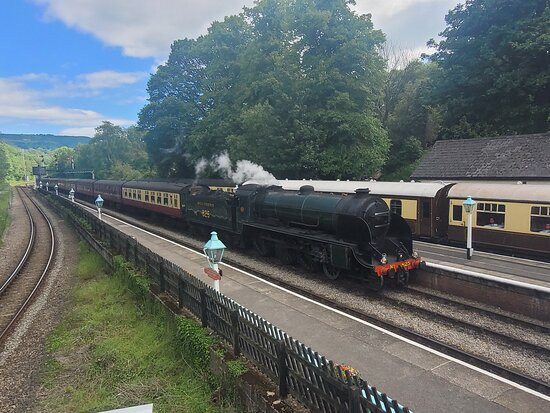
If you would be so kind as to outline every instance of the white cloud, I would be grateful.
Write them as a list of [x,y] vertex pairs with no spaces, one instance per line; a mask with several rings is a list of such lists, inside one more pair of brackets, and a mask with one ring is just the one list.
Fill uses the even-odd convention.
[[95,127],[77,127],[73,128],[68,128],[64,129],[59,132],[60,135],[77,136],[90,136],[90,137],[95,135]]
[[187,37],[192,38],[205,33],[213,20],[222,20],[225,16],[239,13],[244,5],[251,6],[254,0],[204,0],[200,1],[186,0],[69,0],[34,0],[35,2],[46,6],[46,18],[61,20],[68,26],[93,35],[108,45],[122,47],[125,55],[136,57],[154,57],[162,60],[168,55],[171,43],[175,40]]
[[[172,42],[186,37],[193,38],[205,33],[213,20],[222,20],[225,16],[240,13],[244,6],[253,6],[253,0],[115,0],[32,0],[45,7],[45,16],[50,19],[60,20],[68,26],[95,36],[107,45],[121,47],[125,55],[136,57],[154,57],[158,62],[164,60],[168,56]],[[382,29],[387,35],[389,40],[408,50],[424,47],[427,40],[436,36],[444,27],[444,14],[460,0],[357,0],[354,9],[361,14],[371,13],[376,27]]]
[[21,80],[14,80],[14,78],[0,78],[0,120],[4,121],[23,120],[59,125],[69,126],[92,129],[97,126],[104,120],[108,120],[115,124],[126,126],[132,124],[133,120],[123,119],[111,118],[95,111],[78,108],[69,108],[56,105],[51,105],[44,101],[40,92],[26,88]]
[[144,72],[120,72],[108,70],[101,71],[84,74],[78,76],[75,86],[78,88],[93,90],[98,90],[112,88],[116,88],[125,85],[133,84],[147,76],[148,74]]

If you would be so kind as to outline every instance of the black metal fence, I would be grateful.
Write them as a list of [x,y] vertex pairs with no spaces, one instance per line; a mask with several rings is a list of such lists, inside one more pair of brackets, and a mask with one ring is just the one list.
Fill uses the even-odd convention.
[[289,393],[315,411],[331,413],[342,412],[365,413],[370,412],[405,413],[410,411],[371,386],[363,379],[340,367],[254,313],[213,289],[184,270],[140,244],[133,238],[98,219],[96,215],[63,197],[55,197],[55,202],[61,203],[69,212],[68,216],[84,239],[110,263],[114,255],[121,255],[138,270],[149,275],[163,292],[167,293],[177,301],[180,308],[184,307],[201,320],[203,326],[210,328],[232,345],[235,356],[242,354],[258,368],[278,384],[280,397],[286,397]]

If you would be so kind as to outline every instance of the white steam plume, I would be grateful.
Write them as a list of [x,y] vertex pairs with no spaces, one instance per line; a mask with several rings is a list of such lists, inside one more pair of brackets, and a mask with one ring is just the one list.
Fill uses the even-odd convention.
[[237,184],[241,184],[247,181],[258,184],[267,186],[272,185],[279,185],[278,181],[272,174],[268,172],[261,166],[247,160],[243,160],[237,161],[235,169],[233,169],[232,164],[227,152],[225,152],[217,156],[213,157],[211,161],[208,161],[203,158],[198,162],[195,168],[197,176],[204,172],[204,171],[209,164],[214,170],[221,172],[223,176],[231,180]]

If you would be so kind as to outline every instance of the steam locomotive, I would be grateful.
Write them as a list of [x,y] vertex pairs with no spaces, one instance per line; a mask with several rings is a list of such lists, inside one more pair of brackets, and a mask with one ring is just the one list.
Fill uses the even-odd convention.
[[252,246],[262,256],[276,255],[286,264],[299,263],[311,271],[321,270],[327,278],[334,280],[345,273],[367,282],[369,288],[379,290],[387,284],[401,286],[407,285],[410,272],[420,266],[420,260],[412,250],[412,234],[407,222],[397,214],[392,213],[383,199],[370,193],[369,189],[357,189],[353,195],[343,195],[315,192],[313,187],[304,184],[298,191],[287,191],[278,186],[264,186],[248,182],[235,189],[234,185],[154,182],[146,181],[102,181],[50,179],[49,185],[58,184],[59,189],[67,192],[73,187],[77,195],[94,197],[100,193],[105,200],[123,207],[147,210],[176,218],[190,230],[203,234],[215,229],[227,244],[245,247]]

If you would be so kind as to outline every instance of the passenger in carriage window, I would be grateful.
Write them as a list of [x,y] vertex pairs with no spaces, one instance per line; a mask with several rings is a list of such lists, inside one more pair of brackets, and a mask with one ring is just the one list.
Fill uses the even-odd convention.
[[545,233],[550,234],[550,223],[548,223],[546,224],[544,229],[539,232],[541,233]]

